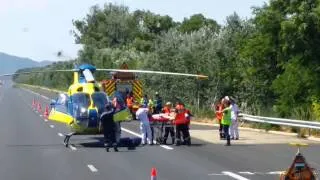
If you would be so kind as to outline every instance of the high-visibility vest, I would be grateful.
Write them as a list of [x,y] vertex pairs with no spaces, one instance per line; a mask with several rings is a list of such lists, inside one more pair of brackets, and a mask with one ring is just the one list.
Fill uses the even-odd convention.
[[183,112],[179,112],[176,114],[175,123],[176,125],[187,124],[188,122],[186,115],[187,115],[187,111],[185,110],[181,111]]
[[223,111],[223,116],[221,124],[226,125],[231,125],[231,106],[224,108]]
[[133,97],[127,97],[126,102],[128,107],[131,108],[133,105]]
[[223,106],[224,105],[220,104],[216,106],[216,119],[220,122],[221,121],[223,117],[223,113],[218,111],[222,111],[223,110]]

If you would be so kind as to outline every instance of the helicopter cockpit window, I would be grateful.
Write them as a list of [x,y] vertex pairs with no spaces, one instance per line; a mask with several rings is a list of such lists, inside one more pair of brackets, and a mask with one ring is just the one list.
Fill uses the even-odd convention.
[[72,96],[72,103],[76,105],[78,105],[82,107],[88,108],[90,104],[90,98],[89,94],[83,93],[78,93],[73,95]]
[[101,113],[103,110],[105,106],[108,102],[110,102],[109,98],[108,97],[105,93],[101,92],[95,92],[97,93],[93,93],[91,96],[95,107],[97,107],[99,113]]
[[86,118],[88,116],[87,112],[90,105],[90,98],[89,94],[85,93],[77,93],[71,96],[71,101],[72,105],[70,106],[71,110],[70,114],[71,112],[78,120],[81,116],[82,117]]
[[61,105],[65,105],[68,99],[68,96],[65,94],[59,94],[59,96],[57,100],[57,104]]

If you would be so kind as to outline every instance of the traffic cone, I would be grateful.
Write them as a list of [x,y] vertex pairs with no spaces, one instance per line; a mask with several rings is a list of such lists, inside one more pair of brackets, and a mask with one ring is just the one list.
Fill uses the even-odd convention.
[[32,108],[35,109],[36,105],[35,99],[33,99],[32,102]]
[[40,114],[42,110],[41,105],[38,101],[38,108],[37,110]]
[[43,115],[45,117],[43,118],[48,118],[49,114],[49,108],[47,104]]
[[151,171],[151,180],[156,180],[157,178],[157,172],[156,168],[152,168]]

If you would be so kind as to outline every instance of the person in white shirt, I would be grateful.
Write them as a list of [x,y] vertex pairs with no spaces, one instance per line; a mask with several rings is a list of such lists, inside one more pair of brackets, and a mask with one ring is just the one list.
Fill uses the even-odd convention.
[[231,118],[232,122],[230,123],[232,123],[230,127],[230,135],[231,139],[233,139],[238,140],[239,138],[238,121],[238,119],[239,109],[237,105],[233,99],[231,99],[231,107],[232,109],[231,114]]
[[150,125],[148,116],[149,108],[142,104],[141,104],[139,108],[136,113],[137,120],[138,119],[140,122],[140,129],[142,137],[142,144],[145,145],[147,141],[149,145],[152,145],[152,137]]

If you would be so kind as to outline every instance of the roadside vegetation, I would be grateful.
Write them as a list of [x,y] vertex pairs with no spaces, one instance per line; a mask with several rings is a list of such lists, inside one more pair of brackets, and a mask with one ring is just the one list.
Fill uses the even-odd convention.
[[[17,72],[40,70],[65,69],[73,69],[75,64],[90,63],[100,68],[118,68],[125,61],[131,69],[141,69],[187,73],[204,74],[209,76],[209,80],[199,80],[191,78],[149,75],[142,75],[138,77],[144,81],[144,91],[148,94],[153,95],[155,91],[159,92],[165,100],[175,101],[176,98],[183,100],[199,118],[206,118],[213,119],[214,114],[210,106],[221,97],[227,95],[234,97],[237,101],[242,111],[249,114],[310,120],[320,120],[320,0],[302,0],[298,1],[272,0],[263,6],[253,8],[253,19],[242,19],[235,13],[227,17],[224,24],[219,24],[213,19],[205,17],[201,14],[196,14],[190,17],[186,17],[182,22],[175,22],[170,16],[160,15],[147,11],[138,10],[131,12],[128,7],[105,3],[104,7],[92,6],[88,15],[82,19],[73,20],[75,42],[83,45],[78,58],[67,62],[59,62],[41,69],[37,68],[20,70]],[[16,82],[43,86],[58,89],[66,89],[72,81],[72,73],[47,73],[45,74],[21,75],[13,77]],[[109,75],[105,73],[96,73],[97,80],[108,79]],[[61,56],[63,52],[60,52],[56,55]]]

